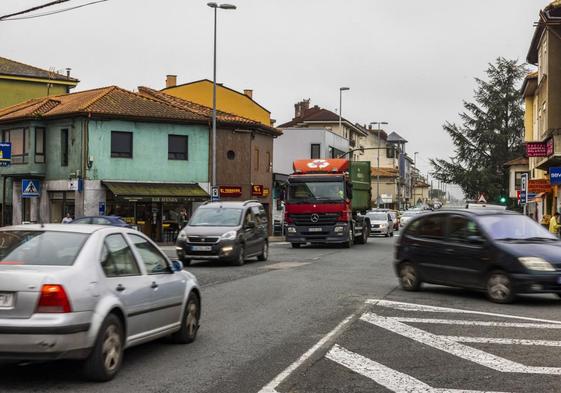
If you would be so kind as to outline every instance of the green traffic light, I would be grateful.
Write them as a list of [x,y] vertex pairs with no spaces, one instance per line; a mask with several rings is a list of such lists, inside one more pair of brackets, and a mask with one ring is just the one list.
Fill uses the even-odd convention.
[[502,196],[504,197],[500,197],[500,203],[506,203],[507,200],[506,197]]

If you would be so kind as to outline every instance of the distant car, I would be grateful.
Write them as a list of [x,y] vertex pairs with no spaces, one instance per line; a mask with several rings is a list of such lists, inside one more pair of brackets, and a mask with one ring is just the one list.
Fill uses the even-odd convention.
[[84,372],[87,377],[96,381],[111,380],[121,368],[124,349],[139,344],[169,335],[178,343],[188,343],[195,340],[200,320],[200,289],[195,276],[183,270],[182,262],[170,260],[148,237],[134,230],[112,226],[50,224],[7,227],[0,229],[0,359],[27,361],[55,359],[84,359]]
[[528,217],[513,212],[488,209],[476,209],[434,212],[416,216],[405,228],[396,246],[395,270],[401,285],[407,291],[417,291],[423,282],[461,287],[484,291],[490,300],[497,303],[507,303],[512,301],[518,293],[553,293],[561,296],[561,241],[541,226]]
[[72,224],[85,224],[104,225],[108,225],[128,228],[132,228],[132,226],[124,221],[121,217],[117,216],[83,216],[85,217],[80,217],[69,223]]
[[180,231],[176,244],[176,249],[179,257],[185,265],[189,265],[192,260],[226,260],[237,266],[243,265],[248,258],[255,257],[261,261],[267,260],[269,247],[268,240],[268,218],[263,206],[255,201],[246,201],[244,202],[217,202],[207,203],[201,206],[196,210],[186,226]]
[[383,235],[389,237],[394,235],[394,226],[391,215],[389,211],[369,211],[366,215],[370,221],[370,235]]
[[402,228],[406,225],[408,221],[418,215],[423,213],[423,211],[421,210],[407,210],[402,213],[400,219],[400,227]]

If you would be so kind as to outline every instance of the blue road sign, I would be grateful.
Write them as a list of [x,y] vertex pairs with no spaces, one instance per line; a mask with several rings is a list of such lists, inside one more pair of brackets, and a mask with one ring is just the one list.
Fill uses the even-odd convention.
[[212,202],[219,201],[220,199],[219,191],[219,187],[217,186],[213,186],[211,192],[211,200]]
[[554,185],[557,184],[561,184],[561,167],[551,167],[547,170],[549,170],[550,180],[550,184]]
[[105,214],[106,209],[106,205],[105,202],[99,202],[99,214],[100,216],[104,216]]
[[11,164],[11,142],[4,142],[0,143],[0,166],[10,166]]
[[41,186],[40,180],[36,179],[23,179],[22,182],[22,198],[35,198],[40,196]]

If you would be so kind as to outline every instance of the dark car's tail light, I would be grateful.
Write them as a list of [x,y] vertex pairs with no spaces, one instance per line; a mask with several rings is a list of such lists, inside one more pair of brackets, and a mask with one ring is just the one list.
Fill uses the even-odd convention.
[[46,284],[42,286],[39,300],[37,306],[36,313],[68,313],[72,312],[72,308],[65,290],[62,285],[54,284]]

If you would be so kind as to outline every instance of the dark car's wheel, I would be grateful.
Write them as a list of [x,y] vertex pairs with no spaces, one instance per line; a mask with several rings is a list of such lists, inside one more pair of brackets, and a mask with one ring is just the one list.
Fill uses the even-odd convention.
[[172,336],[173,342],[181,344],[187,344],[195,341],[199,327],[200,315],[200,300],[196,293],[192,292],[188,297],[181,323],[181,327],[179,331],[175,332]]
[[181,258],[180,259],[184,266],[189,266],[191,263],[191,259],[187,258],[183,258],[185,257]]
[[109,314],[102,324],[100,329],[92,351],[84,363],[83,373],[90,380],[102,382],[111,380],[117,374],[121,367],[123,358],[125,341],[124,338],[124,330],[120,320],[115,314]]
[[266,242],[265,240],[261,254],[257,257],[259,261],[265,261],[268,259],[269,247],[267,240]]
[[236,266],[240,266],[244,265],[245,261],[245,247],[242,245],[240,245],[239,250],[237,256],[233,261],[233,264]]
[[408,262],[404,262],[399,265],[399,277],[400,285],[404,290],[409,291],[418,291],[421,286],[421,281],[420,281],[416,266],[412,263]]
[[512,287],[512,282],[509,276],[503,271],[497,270],[498,271],[493,271],[487,276],[486,289],[486,293],[489,300],[496,303],[502,303],[500,304],[510,303],[514,300],[516,295]]
[[291,243],[292,248],[299,248],[301,247],[301,243]]

